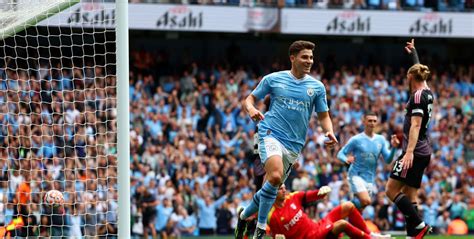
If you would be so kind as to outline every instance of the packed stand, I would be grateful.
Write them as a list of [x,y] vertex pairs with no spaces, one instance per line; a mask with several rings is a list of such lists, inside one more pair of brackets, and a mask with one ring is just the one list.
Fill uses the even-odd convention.
[[449,12],[468,11],[472,11],[474,8],[474,0],[452,0],[448,1],[444,0],[129,0],[130,3],[150,3],[173,4],[188,4],[211,5],[224,5],[248,7],[258,6],[273,7],[294,7],[307,8],[330,9],[359,9],[382,10],[435,11]]
[[[230,234],[236,224],[236,209],[239,205],[248,203],[254,190],[252,181],[254,169],[253,140],[255,124],[241,109],[240,101],[251,92],[264,74],[285,68],[276,63],[257,72],[246,66],[229,68],[223,65],[201,65],[195,61],[178,73],[171,71],[180,67],[168,65],[166,54],[154,55],[148,52],[133,52],[134,64],[130,73],[131,127],[132,212],[134,236],[144,233],[174,235]],[[408,98],[405,82],[406,68],[394,69],[376,66],[341,67],[331,72],[325,70],[322,63],[311,74],[326,85],[331,114],[340,145],[334,151],[323,148],[324,136],[314,117],[311,121],[308,140],[298,167],[287,181],[287,188],[291,190],[307,190],[329,184],[334,190],[329,197],[315,206],[306,209],[315,220],[322,217],[333,207],[343,201],[349,200],[349,188],[346,177],[347,168],[336,159],[337,150],[344,145],[351,136],[361,131],[361,118],[365,110],[377,111],[380,121],[379,131],[384,135],[401,134],[404,116],[403,107]],[[474,86],[473,82],[474,66],[466,67],[460,66],[454,69],[438,71],[432,66],[431,86],[437,101],[430,128],[434,154],[420,190],[420,209],[425,220],[436,228],[436,232],[445,233],[449,231],[450,220],[461,219],[469,225],[469,230],[474,233],[474,139],[473,113],[474,109]],[[364,211],[364,216],[382,230],[401,230],[404,226],[404,217],[384,195],[385,185],[391,166],[380,163],[377,172],[377,200]],[[265,106],[260,102],[262,111]]]
[[[117,212],[116,127],[116,77],[108,76],[103,67],[96,67],[91,64],[84,68],[62,68],[59,64],[54,66],[43,64],[27,71],[15,66],[13,61],[6,62],[7,68],[1,67],[0,72],[1,127],[0,132],[0,227],[11,225],[14,219],[21,216],[24,225],[15,230],[11,236],[28,237],[45,237],[58,236],[76,238],[84,236],[92,237],[109,235],[110,239],[117,235]],[[65,201],[63,206],[54,209],[44,204],[42,198],[46,192],[54,188],[63,193]]]

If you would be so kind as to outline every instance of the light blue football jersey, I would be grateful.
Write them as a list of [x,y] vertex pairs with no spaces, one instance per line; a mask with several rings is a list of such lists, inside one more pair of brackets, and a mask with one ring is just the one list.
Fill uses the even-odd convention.
[[259,122],[258,129],[259,138],[270,136],[275,138],[289,150],[296,153],[300,153],[304,145],[308,128],[310,118],[313,112],[327,112],[328,110],[325,87],[321,82],[308,75],[301,79],[297,79],[292,75],[290,71],[280,71],[265,76],[251,94],[258,99],[263,99],[266,95],[270,94],[270,105],[269,109],[265,114],[265,119]]
[[371,138],[363,132],[352,137],[344,147],[337,153],[337,158],[343,162],[347,162],[347,157],[351,152],[355,159],[349,168],[348,177],[359,176],[369,183],[374,183],[378,158],[381,154],[387,163],[391,162],[396,149],[389,150],[389,143],[382,135],[376,134]]

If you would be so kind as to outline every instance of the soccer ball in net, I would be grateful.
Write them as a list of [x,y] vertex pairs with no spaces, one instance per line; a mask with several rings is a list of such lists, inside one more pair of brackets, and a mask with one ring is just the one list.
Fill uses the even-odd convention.
[[57,207],[58,207],[64,203],[64,197],[62,193],[60,191],[56,190],[51,190],[47,192],[44,197],[44,203],[50,206]]

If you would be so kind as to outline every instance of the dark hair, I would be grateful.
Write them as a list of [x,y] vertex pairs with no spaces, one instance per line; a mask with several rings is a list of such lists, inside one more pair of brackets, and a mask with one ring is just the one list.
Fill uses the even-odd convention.
[[430,72],[429,68],[425,65],[421,64],[416,64],[409,68],[408,73],[409,74],[411,74],[416,81],[420,82],[428,80],[429,76],[430,76]]
[[299,40],[292,43],[289,48],[289,56],[293,55],[297,55],[300,51],[307,49],[313,51],[315,47],[315,44],[311,42],[307,41]]
[[375,112],[371,111],[366,111],[364,115],[364,118],[368,116],[377,116],[377,114]]

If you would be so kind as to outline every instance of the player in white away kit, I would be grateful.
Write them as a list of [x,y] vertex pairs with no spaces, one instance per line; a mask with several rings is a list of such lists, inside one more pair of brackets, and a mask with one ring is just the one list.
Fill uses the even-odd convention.
[[[258,212],[258,218],[257,227],[254,234],[254,238],[263,238],[265,234],[267,217],[277,195],[279,186],[285,181],[293,165],[300,154],[305,142],[310,118],[315,111],[318,115],[318,119],[328,138],[327,145],[331,147],[338,142],[334,135],[332,124],[328,111],[325,87],[321,82],[308,75],[313,63],[313,56],[314,44],[307,41],[294,41],[289,48],[289,56],[292,66],[290,71],[275,72],[264,77],[255,89],[243,102],[243,107],[252,119],[259,120],[258,131],[259,140],[258,149],[260,157],[265,169],[267,181],[259,191],[255,194],[251,203],[245,210],[241,208],[238,210],[239,218],[235,233],[235,238],[242,238],[246,227],[246,219]],[[255,108],[256,101],[264,99],[266,95],[270,95],[270,108],[264,115]]]
[[339,160],[350,165],[348,173],[348,179],[353,196],[352,202],[361,212],[368,205],[371,203],[371,199],[376,191],[375,185],[377,162],[381,154],[386,162],[386,163],[390,163],[394,156],[396,150],[395,149],[400,143],[396,137],[396,135],[391,135],[391,143],[393,148],[389,151],[388,142],[382,135],[374,133],[378,118],[376,114],[372,112],[367,112],[364,116],[363,122],[364,126],[364,132],[358,134],[350,138],[346,145],[338,152],[337,157]]

